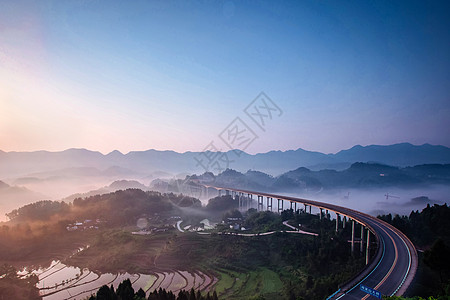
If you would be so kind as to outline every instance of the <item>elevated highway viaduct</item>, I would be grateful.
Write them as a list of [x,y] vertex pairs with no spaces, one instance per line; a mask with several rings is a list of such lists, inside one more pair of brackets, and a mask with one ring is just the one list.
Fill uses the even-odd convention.
[[[366,267],[350,281],[342,284],[339,290],[327,299],[377,299],[360,290],[360,284],[379,291],[382,295],[399,296],[403,295],[411,283],[415,275],[418,264],[417,253],[413,244],[404,234],[394,227],[381,220],[367,214],[348,208],[322,202],[299,198],[260,192],[224,187],[219,187],[208,185],[203,185],[204,189],[216,189],[220,194],[224,192],[233,196],[239,195],[240,205],[244,205],[244,198],[248,199],[245,204],[257,198],[259,211],[264,208],[264,197],[266,201],[266,209],[272,209],[275,199],[278,211],[284,210],[283,203],[288,202],[291,208],[297,209],[297,205],[303,206],[311,212],[311,206],[319,209],[319,216],[322,217],[323,213],[333,212],[336,216],[336,231],[340,225],[344,226],[348,222],[352,223],[351,251],[355,249],[355,227],[361,225],[361,237],[360,250],[363,250],[363,241],[366,245]],[[375,239],[377,249],[374,256],[369,257],[369,245],[374,243],[369,239]]]

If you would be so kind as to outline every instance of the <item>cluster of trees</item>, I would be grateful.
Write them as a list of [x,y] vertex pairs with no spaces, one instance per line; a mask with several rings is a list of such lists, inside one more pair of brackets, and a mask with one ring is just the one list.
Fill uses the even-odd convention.
[[159,288],[159,290],[151,292],[149,295],[148,300],[217,300],[219,299],[215,290],[211,296],[209,292],[205,295],[201,295],[200,291],[195,292],[195,291],[196,290],[192,289],[188,291],[181,290],[176,297],[171,291],[168,292],[164,289]]
[[255,232],[264,232],[276,230],[280,230],[282,227],[282,220],[279,215],[269,211],[265,211],[259,212],[255,209],[250,209],[247,214],[247,216],[244,221],[244,228],[251,228]]
[[231,195],[225,195],[223,196],[219,196],[209,199],[208,203],[205,208],[209,211],[213,211],[219,212],[231,210],[237,208],[239,204],[238,200],[234,199],[233,199]]
[[209,293],[205,296],[198,291],[197,292],[193,289],[187,291],[181,290],[176,296],[173,292],[163,289],[155,290],[149,294],[148,298],[146,298],[146,294],[144,290],[140,289],[135,293],[130,280],[126,278],[118,287],[115,291],[113,286],[109,287],[105,285],[100,288],[97,292],[96,295],[92,295],[89,300],[154,300],[219,300],[215,291],[211,296]]
[[403,232],[413,241],[415,245],[426,249],[423,254],[419,253],[420,260],[418,274],[417,272],[418,281],[415,293],[421,296],[428,296],[432,295],[431,299],[450,299],[450,209],[447,204],[439,205],[435,204],[434,206],[427,205],[421,212],[417,211],[412,211],[409,216],[403,216],[395,215],[394,218],[391,214],[379,216],[378,217],[394,226]]
[[11,220],[18,221],[16,222],[22,221],[39,220],[44,221],[48,220],[53,216],[57,214],[65,214],[70,212],[70,205],[62,201],[62,202],[46,200],[29,204],[22,207],[14,210],[5,215]]
[[391,214],[379,216],[377,217],[396,227],[408,236],[417,246],[424,247],[431,245],[436,240],[439,238],[444,240],[445,242],[450,243],[450,208],[447,204],[439,205],[436,204],[432,206],[428,205],[421,212],[417,211],[412,211],[409,216],[401,216],[397,215],[393,216]]
[[158,192],[145,192],[139,189],[129,189],[125,190],[120,190],[112,193],[92,196],[84,199],[78,198],[73,200],[73,207],[75,212],[80,211],[84,218],[91,219],[95,219],[99,218],[107,221],[111,224],[119,224],[121,225],[130,223],[134,224],[137,217],[143,214],[158,213],[172,210],[173,208],[170,198]]
[[34,274],[24,278],[18,276],[16,268],[12,266],[7,264],[0,265],[0,299],[30,300],[36,300],[41,299],[38,290],[35,285],[38,281],[38,277]]

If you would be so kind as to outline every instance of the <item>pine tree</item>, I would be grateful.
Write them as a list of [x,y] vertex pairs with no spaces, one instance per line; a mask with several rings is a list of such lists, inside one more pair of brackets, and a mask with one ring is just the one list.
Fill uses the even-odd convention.
[[197,300],[195,293],[195,291],[192,287],[190,292],[189,299],[190,300]]
[[139,299],[141,299],[145,300],[146,296],[146,293],[145,292],[141,287],[136,294],[135,296]]

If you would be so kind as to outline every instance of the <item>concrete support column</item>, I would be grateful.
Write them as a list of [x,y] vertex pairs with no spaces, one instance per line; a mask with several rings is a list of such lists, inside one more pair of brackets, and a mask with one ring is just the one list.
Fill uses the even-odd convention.
[[322,217],[323,210],[321,207],[320,209],[320,215],[319,216],[321,221]]
[[367,236],[366,253],[366,266],[369,262],[370,250],[370,232],[368,228],[367,230]]
[[329,216],[328,214],[328,210],[326,210],[326,216],[327,220]]
[[361,239],[360,250],[361,254],[363,252],[364,242],[364,227],[361,223]]
[[[281,199],[277,199],[278,201],[277,205],[278,207],[278,212],[281,213],[279,212],[283,211],[283,200]],[[281,202],[281,206],[280,208],[280,204]]]
[[297,212],[297,202],[294,203],[295,207],[295,212]]
[[258,211],[262,211],[263,209],[263,196],[259,195],[258,196]]
[[312,206],[310,204],[309,208],[309,212],[311,215],[311,210]]
[[355,222],[356,221],[352,220],[352,230],[351,245],[351,252],[353,255],[354,251],[354,246],[355,230]]
[[293,209],[293,206],[294,202],[290,201],[290,209]]
[[243,205],[241,194],[239,191],[236,196],[238,198],[239,202],[239,209],[241,209]]
[[345,215],[343,218],[343,229],[345,229],[347,220],[347,218]]
[[267,209],[268,211],[270,207],[270,211],[272,211],[273,203],[272,199],[273,200],[271,197],[267,197]]
[[307,206],[308,205],[304,204],[304,212],[307,213]]
[[338,213],[336,213],[336,230],[335,228],[336,232],[338,232],[339,224],[339,219],[340,217]]

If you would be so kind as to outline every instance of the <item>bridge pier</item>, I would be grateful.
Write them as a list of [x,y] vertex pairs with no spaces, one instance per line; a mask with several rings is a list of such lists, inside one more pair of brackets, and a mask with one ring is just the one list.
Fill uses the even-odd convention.
[[363,252],[364,242],[364,227],[361,223],[361,239],[360,250],[361,254]]
[[327,209],[326,212],[326,218],[329,219],[329,214]]
[[366,254],[366,266],[369,262],[370,250],[370,232],[368,228],[367,230],[367,237]]
[[259,195],[257,195],[258,199],[258,211],[262,211],[263,209],[263,196]]
[[355,222],[356,221],[352,220],[352,230],[351,245],[351,252],[353,255],[354,251],[354,247],[355,231]]
[[242,200],[239,192],[237,192],[235,196],[235,198],[237,198],[239,202],[239,211],[241,209],[242,205]]
[[339,220],[340,216],[337,212],[336,214],[336,227],[335,231],[338,232],[339,224]]
[[[278,213],[279,213],[283,211],[283,200],[281,199],[277,199],[278,201],[277,205],[278,209]],[[281,203],[281,209],[280,206],[280,201]]]
[[307,204],[304,204],[304,212],[307,213]]
[[267,209],[268,211],[270,207],[270,211],[272,211],[273,203],[272,199],[273,200],[271,197],[267,197]]
[[294,202],[290,201],[290,208],[292,211],[293,207]]
[[323,210],[324,209],[320,208],[320,216],[319,217],[321,221],[322,217]]
[[343,218],[343,229],[345,229],[347,220],[347,218],[345,215]]

